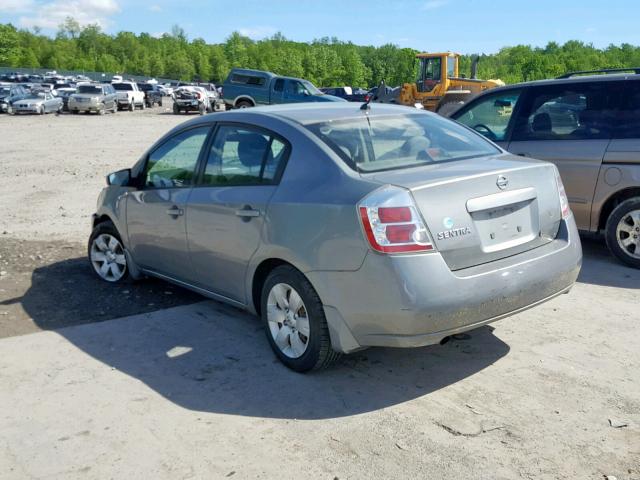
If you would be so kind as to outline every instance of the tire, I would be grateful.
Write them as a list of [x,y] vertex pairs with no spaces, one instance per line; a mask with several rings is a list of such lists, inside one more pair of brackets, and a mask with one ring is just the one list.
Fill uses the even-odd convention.
[[622,202],[614,208],[607,220],[605,230],[605,237],[607,245],[612,254],[624,263],[631,267],[640,269],[640,197],[633,197]]
[[145,110],[146,106],[145,102],[143,101],[141,104],[141,110]]
[[240,109],[253,107],[254,105],[250,101],[244,100],[242,100],[238,102],[237,101],[236,108]]
[[98,114],[100,115],[104,115],[106,112],[106,106],[107,105],[103,104],[99,106],[98,110]]
[[158,106],[161,107],[163,106],[163,102],[161,98],[158,102]]
[[113,114],[117,113],[118,111],[117,103],[114,103],[114,105],[111,111],[112,111]]
[[41,106],[38,111],[39,116],[40,115],[44,115],[45,114],[45,110],[44,106]]
[[[112,283],[118,283],[126,280],[129,276],[124,249],[121,238],[113,223],[109,221],[99,224],[94,228],[89,239],[88,246],[88,260],[93,270],[100,279]],[[114,244],[110,239],[115,239]],[[104,269],[104,265],[109,265],[105,268]]]
[[132,100],[128,107],[129,111],[132,112],[135,110],[135,102]]
[[73,110],[70,112],[74,115],[76,115],[80,112],[77,110]]
[[[275,354],[284,365],[297,372],[304,372],[326,368],[340,358],[341,354],[332,349],[329,332],[322,303],[312,285],[301,272],[290,266],[285,265],[275,268],[268,276],[263,286],[261,296],[261,315],[267,338]],[[297,311],[293,312],[288,309],[293,293],[297,293],[302,301]],[[285,298],[286,302],[277,300]],[[285,307],[279,303],[287,303]],[[306,317],[306,323],[301,321]],[[278,321],[281,317],[283,322]]]
[[177,115],[178,114],[180,114],[180,110],[177,105],[177,104],[174,103],[173,106],[173,113]]
[[200,115],[204,115],[206,112],[206,107],[201,102],[198,107],[198,111]]

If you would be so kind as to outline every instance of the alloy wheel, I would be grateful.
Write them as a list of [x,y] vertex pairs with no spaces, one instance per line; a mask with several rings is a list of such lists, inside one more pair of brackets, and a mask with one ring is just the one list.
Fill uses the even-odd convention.
[[104,233],[97,236],[92,243],[90,253],[90,259],[96,273],[103,279],[110,282],[117,282],[126,274],[126,259],[123,246],[117,238],[107,233]]
[[620,220],[616,228],[616,238],[619,246],[624,252],[633,258],[640,259],[640,210],[631,210],[624,215]]
[[300,295],[294,288],[285,283],[278,283],[270,290],[267,301],[267,321],[274,342],[283,354],[290,358],[299,358],[306,352],[309,343],[310,327],[308,312]]

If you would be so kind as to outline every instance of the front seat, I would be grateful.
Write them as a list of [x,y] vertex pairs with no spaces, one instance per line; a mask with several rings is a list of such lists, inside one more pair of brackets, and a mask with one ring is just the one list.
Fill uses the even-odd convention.
[[532,131],[537,134],[548,135],[552,134],[552,123],[550,115],[547,113],[538,113],[533,117],[532,126]]

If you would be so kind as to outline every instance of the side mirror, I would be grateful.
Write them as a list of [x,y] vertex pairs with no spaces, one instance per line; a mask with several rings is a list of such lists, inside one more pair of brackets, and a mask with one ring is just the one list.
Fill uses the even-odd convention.
[[120,186],[128,186],[131,181],[131,169],[124,169],[111,173],[106,177],[107,185]]

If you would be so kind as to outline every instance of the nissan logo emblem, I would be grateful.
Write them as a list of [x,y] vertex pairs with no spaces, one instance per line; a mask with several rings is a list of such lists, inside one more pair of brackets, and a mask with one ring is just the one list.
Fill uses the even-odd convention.
[[504,190],[508,185],[508,179],[503,175],[499,175],[497,179],[496,184],[497,185],[499,189]]

